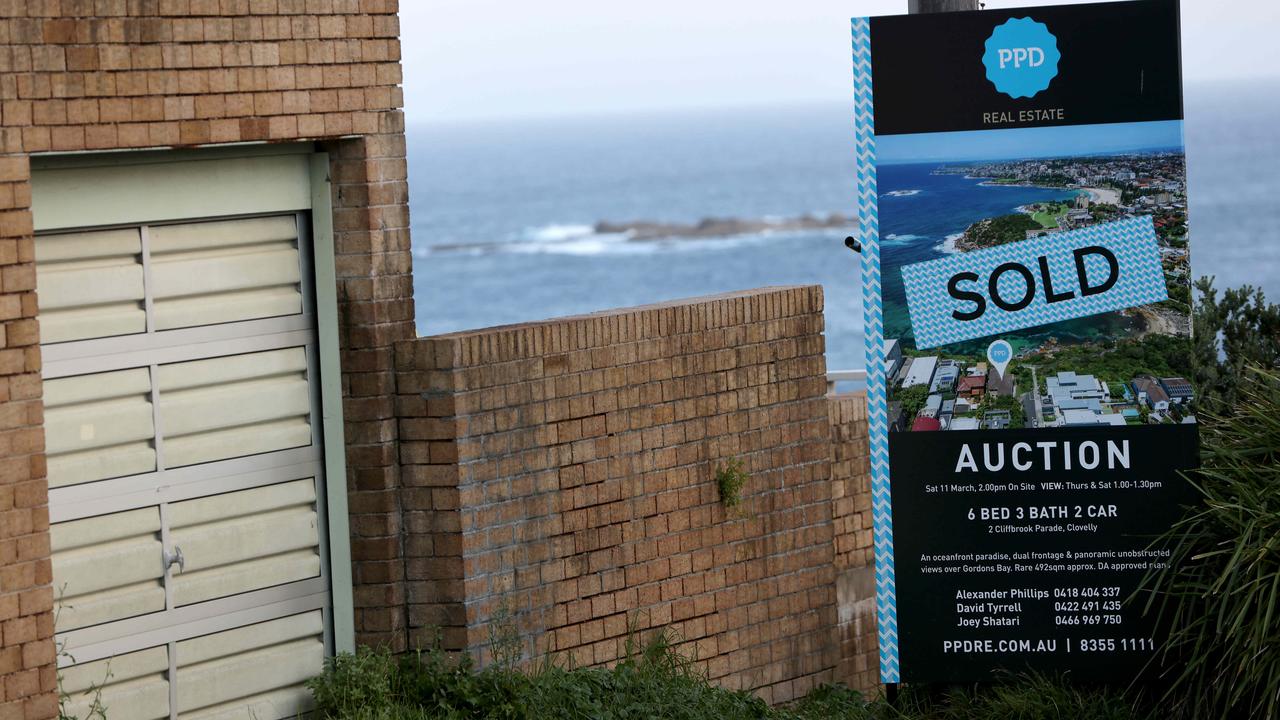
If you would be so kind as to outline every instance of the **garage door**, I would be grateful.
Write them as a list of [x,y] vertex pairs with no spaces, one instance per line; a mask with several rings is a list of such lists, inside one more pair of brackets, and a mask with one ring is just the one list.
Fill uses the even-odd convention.
[[103,158],[58,158],[38,164],[33,175],[37,278],[42,347],[55,613],[63,692],[70,694],[73,714],[87,716],[97,701],[119,718],[293,717],[309,708],[303,681],[319,673],[326,655],[351,646],[349,590],[331,243],[325,158],[303,147],[277,147],[258,152],[160,153]]

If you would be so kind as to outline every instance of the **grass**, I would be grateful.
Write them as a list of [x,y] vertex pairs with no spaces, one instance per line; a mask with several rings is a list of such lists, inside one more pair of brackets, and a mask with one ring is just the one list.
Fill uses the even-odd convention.
[[1163,716],[1114,687],[1092,686],[1077,686],[1065,679],[1038,675],[1021,675],[994,684],[959,686],[932,692],[918,688],[908,688],[901,697],[897,708],[885,708],[881,714],[867,716],[879,720],[1153,720]]
[[1016,677],[992,685],[955,687],[941,690],[905,687],[895,708],[881,698],[869,699],[841,685],[824,685],[788,707],[771,707],[749,692],[721,689],[709,681],[696,663],[679,652],[670,634],[658,631],[641,642],[634,635],[628,640],[626,657],[612,668],[575,668],[547,659],[525,670],[503,661],[480,670],[467,657],[455,658],[438,650],[395,656],[389,652],[365,649],[330,660],[323,675],[308,682],[317,705],[317,717],[350,720],[460,720],[464,718],[634,720],[661,718],[675,720],[975,720],[1151,720],[1152,715],[1135,711],[1123,693],[1114,689],[1075,686],[1064,680],[1038,676]]
[[1066,204],[1060,203],[1052,203],[1047,206],[1047,210],[1041,210],[1033,213],[1031,217],[1045,229],[1053,229],[1059,227],[1059,219],[1066,214],[1069,208]]

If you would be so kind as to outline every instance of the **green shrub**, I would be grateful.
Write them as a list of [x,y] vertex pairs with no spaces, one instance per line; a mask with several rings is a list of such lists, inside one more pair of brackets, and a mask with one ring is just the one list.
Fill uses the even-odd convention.
[[883,699],[867,700],[861,694],[839,685],[821,686],[790,707],[772,708],[750,692],[725,690],[711,683],[695,662],[678,651],[670,634],[659,630],[640,643],[635,633],[627,639],[625,658],[611,668],[575,668],[547,659],[524,672],[498,663],[478,670],[468,657],[454,658],[438,650],[397,657],[386,651],[363,650],[331,659],[324,674],[308,683],[317,704],[317,717],[359,720],[407,720],[481,718],[521,719],[642,720],[657,718],[677,720],[1148,720],[1149,716],[1132,710],[1119,690],[1075,687],[1063,680],[1038,677],[1017,677],[992,685],[960,687],[933,692],[926,688],[904,688],[898,707],[890,707]]
[[861,693],[837,684],[820,686],[803,698],[788,711],[779,711],[779,717],[788,720],[817,720],[831,718],[842,720],[875,720],[881,718],[896,718],[900,716],[881,701],[869,702]]
[[415,720],[419,718],[598,718],[606,720],[628,720],[654,717],[694,720],[705,718],[773,718],[773,710],[757,697],[745,692],[731,692],[713,686],[691,660],[676,651],[667,632],[655,632],[644,643],[628,640],[626,657],[613,668],[575,668],[547,659],[525,672],[499,664],[478,670],[469,657],[454,658],[438,650],[395,657],[388,652],[363,649],[330,660],[323,675],[308,682],[320,717],[365,720]]
[[399,665],[401,661],[388,650],[374,650],[362,648],[355,654],[340,654],[328,660],[323,676],[308,681],[308,686],[318,707],[336,713],[333,717],[360,717],[360,711],[369,711],[368,718],[382,717],[376,712],[398,705],[401,699],[397,686],[400,679]]
[[1273,369],[1280,367],[1280,306],[1268,303],[1261,290],[1248,286],[1226,290],[1220,299],[1211,277],[1203,277],[1194,284],[1198,294],[1193,315],[1193,351],[1195,370],[1193,381],[1200,409],[1225,415],[1238,401],[1238,384],[1251,366]]
[[1167,571],[1151,580],[1161,613],[1172,629],[1166,648],[1168,690],[1165,699],[1177,718],[1280,718],[1280,375],[1251,368],[1235,386],[1237,401],[1228,418],[1206,418],[1202,428],[1202,467],[1188,476],[1203,496],[1198,506],[1171,530],[1168,540],[1174,550]]

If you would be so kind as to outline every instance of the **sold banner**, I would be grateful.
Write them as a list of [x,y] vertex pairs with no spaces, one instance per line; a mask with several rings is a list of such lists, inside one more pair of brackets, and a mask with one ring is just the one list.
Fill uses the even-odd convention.
[[1137,1],[853,20],[860,235],[863,269],[881,671],[883,682],[984,680],[1003,670],[1067,671],[1083,680],[1133,679],[1160,649],[1160,633],[1138,593],[1142,578],[1165,567],[1170,552],[1155,540],[1179,518],[1192,494],[1182,475],[1197,459],[1196,393],[1190,375],[1190,269],[1177,1]]

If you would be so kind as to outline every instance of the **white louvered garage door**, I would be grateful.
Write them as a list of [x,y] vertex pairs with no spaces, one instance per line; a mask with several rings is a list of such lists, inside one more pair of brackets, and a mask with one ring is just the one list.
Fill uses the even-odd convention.
[[[138,195],[160,182],[170,194],[174,168],[162,161],[121,169],[108,164],[35,174],[37,284],[44,360],[44,396],[56,618],[63,692],[70,694],[73,714],[88,715],[96,698],[119,718],[287,718],[309,709],[304,680],[317,674],[335,647],[326,482],[324,413],[311,213],[315,156],[288,152],[265,157],[194,160],[175,172],[194,182],[185,192],[215,198],[203,205],[198,197],[158,203]],[[244,194],[256,181],[305,185]],[[112,185],[102,183],[114,170],[122,175],[112,204]],[[222,188],[227,182],[249,183],[249,188]],[[237,196],[249,209],[235,213]]]

